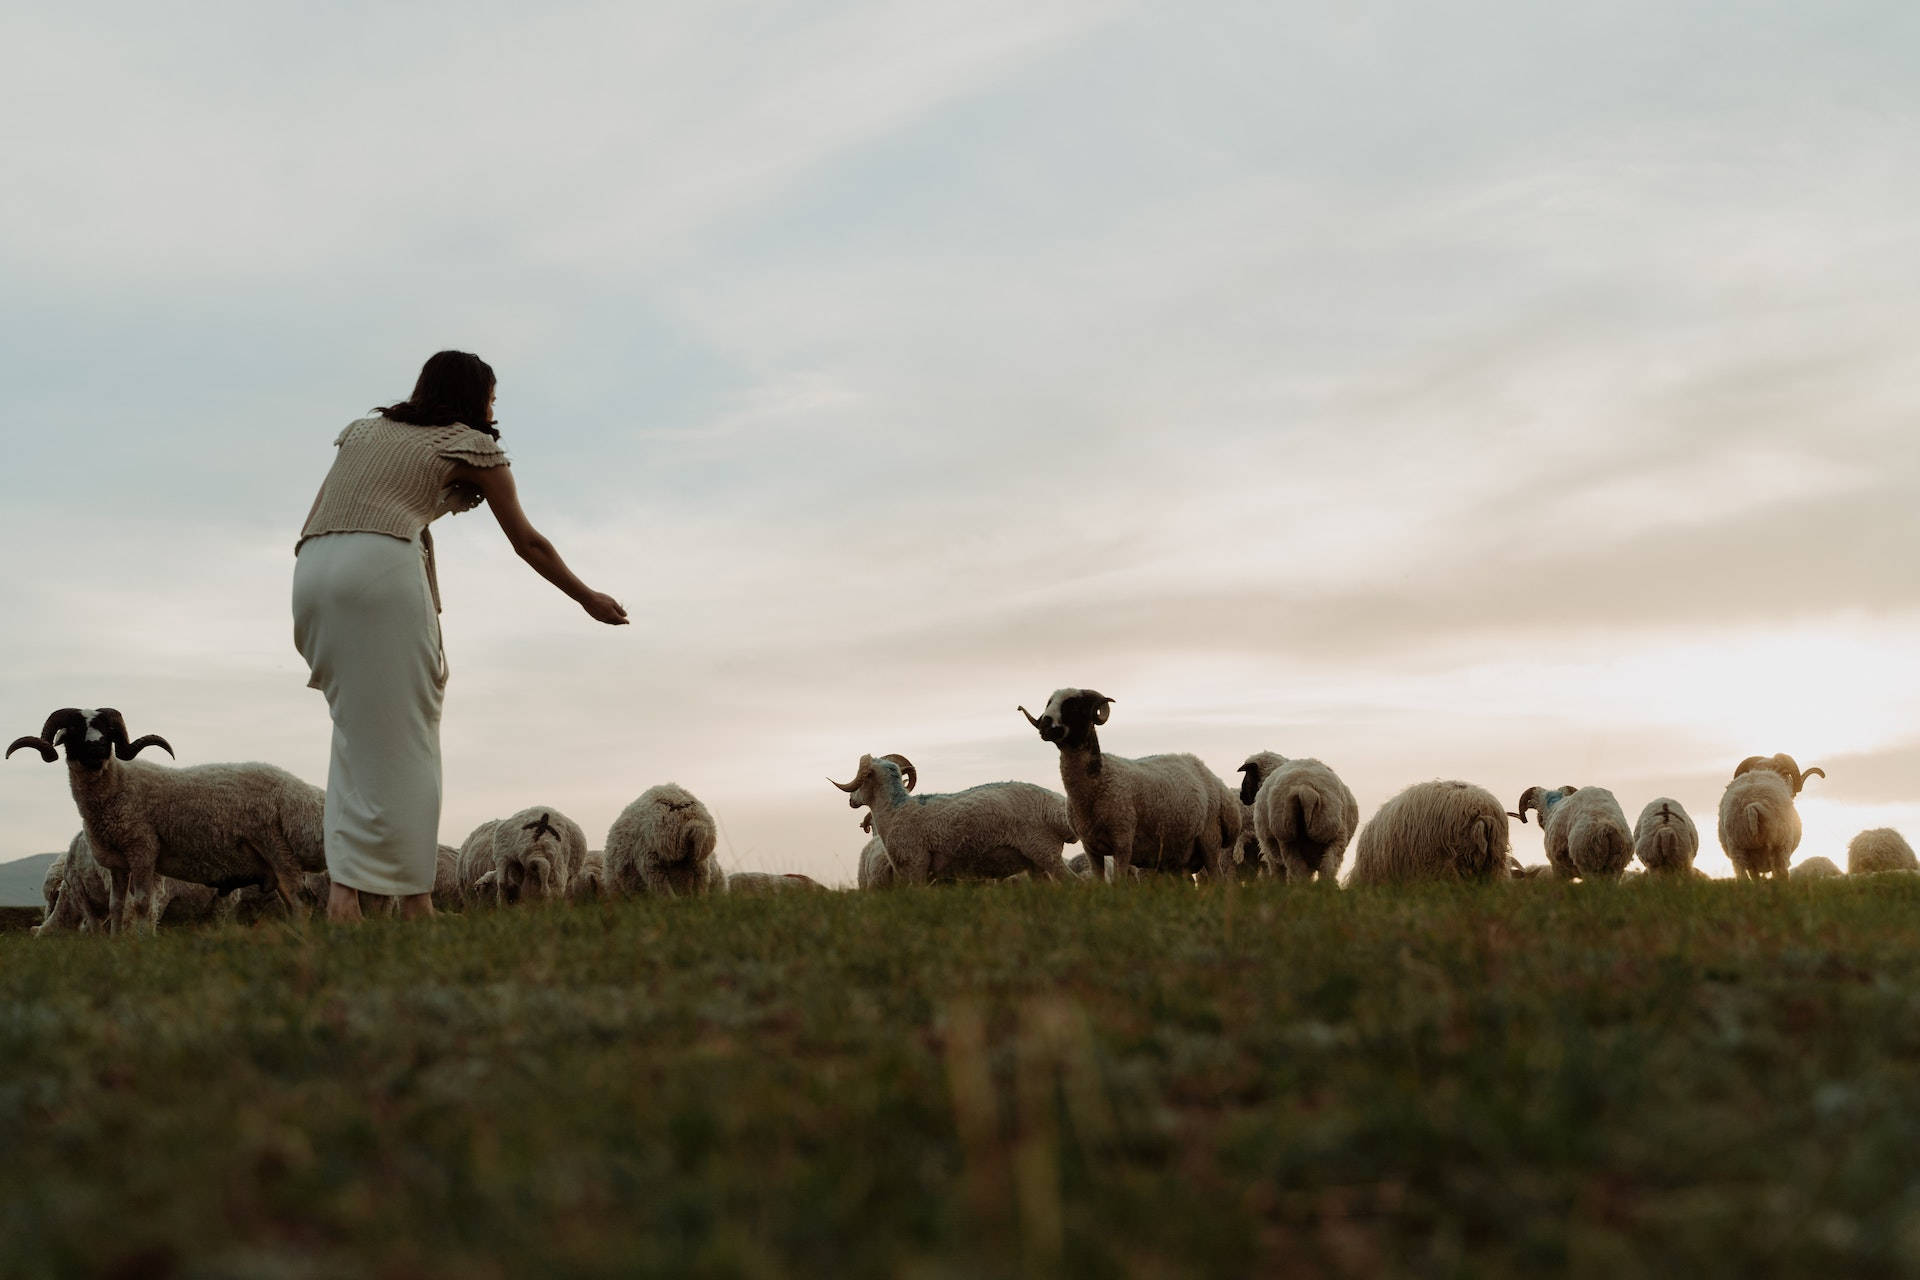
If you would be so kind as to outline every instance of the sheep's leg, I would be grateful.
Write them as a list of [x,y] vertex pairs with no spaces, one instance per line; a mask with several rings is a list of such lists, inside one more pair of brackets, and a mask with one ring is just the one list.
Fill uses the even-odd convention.
[[153,912],[157,875],[152,862],[144,859],[137,861],[130,859],[127,875],[128,885],[126,894],[129,910],[127,917],[118,917],[127,921],[135,931],[153,932],[157,922]]
[[125,866],[107,869],[109,887],[106,932],[110,935],[118,934],[126,930],[125,915],[127,906],[130,874]]

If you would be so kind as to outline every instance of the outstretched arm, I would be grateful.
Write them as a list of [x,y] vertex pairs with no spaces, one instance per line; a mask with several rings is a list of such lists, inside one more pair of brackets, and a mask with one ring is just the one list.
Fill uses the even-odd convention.
[[610,596],[591,589],[567,568],[554,545],[534,528],[521,507],[512,470],[509,466],[479,467],[456,462],[450,478],[453,482],[471,486],[481,493],[516,553],[543,577],[581,605],[590,616],[604,623],[621,626],[629,622],[624,608]]

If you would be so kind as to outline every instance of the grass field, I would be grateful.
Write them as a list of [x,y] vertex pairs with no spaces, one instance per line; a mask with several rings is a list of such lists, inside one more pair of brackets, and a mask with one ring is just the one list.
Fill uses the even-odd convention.
[[1275,1273],[1511,1275],[1886,1274],[1920,1266],[1920,876],[1825,884],[1525,885],[1387,893],[1039,885],[522,910],[339,930],[277,926],[132,939],[0,937],[0,1226],[5,1274],[283,1275],[1168,1276]]

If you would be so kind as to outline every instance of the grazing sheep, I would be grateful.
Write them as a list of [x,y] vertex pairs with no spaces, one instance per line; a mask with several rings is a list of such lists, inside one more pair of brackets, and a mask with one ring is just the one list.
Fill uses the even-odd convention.
[[1349,885],[1354,887],[1431,880],[1505,880],[1510,876],[1508,814],[1489,791],[1462,781],[1432,781],[1412,785],[1384,803],[1358,835]]
[[495,892],[501,904],[508,905],[531,900],[549,901],[564,900],[587,855],[587,841],[583,830],[571,818],[548,806],[530,806],[496,823],[493,833],[492,865]]
[[[265,919],[287,919],[290,914],[276,892],[260,886],[246,886],[222,897],[218,906],[218,918],[226,923],[251,926]],[[304,874],[300,880],[299,898],[302,905],[313,911],[324,912],[330,898],[331,882],[329,874],[323,871]],[[358,895],[363,913],[370,915],[384,906],[385,914],[396,914],[398,907],[397,900],[390,897],[363,892]]]
[[1620,805],[1610,791],[1596,787],[1578,788],[1568,785],[1554,790],[1536,786],[1524,791],[1516,812],[1508,815],[1525,823],[1528,809],[1538,809],[1545,839],[1545,850],[1550,864],[1562,879],[1618,879],[1634,855],[1634,841]]
[[460,907],[463,903],[458,870],[458,849],[441,843],[437,848],[435,878],[431,893],[431,901],[436,910],[451,910]]
[[910,796],[918,780],[914,765],[902,755],[862,756],[851,783],[829,782],[848,796],[849,808],[867,807],[900,881],[912,885],[951,880],[999,880],[1025,871],[1056,881],[1070,878],[1061,850],[1075,839],[1064,797],[1031,783],[1011,781],[984,784],[956,793]]
[[1692,870],[1699,843],[1697,827],[1678,800],[1660,797],[1647,803],[1636,821],[1633,837],[1634,851],[1649,874],[1687,876]]
[[597,901],[605,896],[605,854],[603,850],[590,850],[585,857],[579,874],[571,886],[569,892],[570,899],[577,902]]
[[[1224,857],[1228,877],[1244,883],[1275,874],[1262,860],[1251,804],[1243,804],[1241,812],[1242,821],[1240,837]],[[1080,854],[1074,861],[1086,862],[1086,855]],[[1068,868],[1074,869],[1071,860]]]
[[1181,876],[1202,872],[1215,881],[1224,875],[1226,854],[1241,840],[1242,807],[1238,797],[1201,760],[1189,754],[1170,754],[1133,759],[1103,754],[1096,729],[1107,722],[1114,699],[1090,689],[1064,688],[1054,691],[1039,719],[1022,707],[1017,708],[1044,741],[1056,744],[1071,824],[1089,854],[1095,880],[1107,879],[1106,862],[1110,857],[1119,865],[1122,880],[1133,867]]
[[1899,871],[1920,871],[1920,861],[1907,841],[1896,830],[1889,828],[1863,830],[1850,841],[1847,853],[1847,869],[1849,874],[1870,874]]
[[497,903],[497,867],[494,849],[494,834],[501,820],[493,819],[480,823],[462,843],[456,856],[456,874],[463,904],[470,906],[484,903],[490,905]]
[[1792,867],[1789,872],[1789,878],[1793,880],[1813,880],[1839,877],[1843,874],[1838,866],[1829,858],[1817,855],[1803,860]]
[[1528,880],[1554,877],[1553,868],[1546,864],[1523,864],[1509,854],[1507,859],[1509,878],[1515,880]]
[[1313,758],[1289,759],[1269,751],[1251,755],[1239,769],[1245,775],[1239,796],[1252,810],[1254,831],[1260,856],[1273,873],[1291,882],[1317,881],[1335,885],[1345,851],[1359,825],[1359,809],[1353,793],[1329,767]]
[[717,834],[716,824],[707,807],[678,784],[668,783],[649,788],[625,808],[610,827],[606,841],[606,889],[614,897],[640,894],[693,895],[725,892],[726,879],[714,856]]
[[[857,873],[857,887],[863,890],[892,889],[899,882],[896,868],[881,837],[874,834],[861,852]],[[870,826],[870,817],[864,825]]]
[[1825,777],[1824,771],[1816,767],[1801,771],[1791,756],[1780,752],[1772,757],[1753,756],[1742,761],[1723,793],[1719,808],[1718,831],[1720,842],[1739,879],[1754,879],[1764,875],[1783,879],[1788,873],[1790,855],[1798,848],[1803,826],[1793,802],[1809,776]]
[[59,759],[56,747],[65,747],[70,786],[94,855],[109,874],[108,929],[152,928],[159,918],[153,902],[161,876],[206,885],[223,894],[248,885],[271,885],[296,912],[301,873],[324,869],[323,832],[324,792],[280,769],[266,764],[214,764],[175,769],[133,759],[147,746],[173,751],[157,734],[129,741],[125,722],[118,710],[63,708],[49,716],[40,735],[15,739],[6,753],[31,746],[50,764]]
[[799,873],[775,873],[752,871],[744,871],[727,874],[727,893],[763,896],[793,891],[826,891],[826,887],[810,877]]

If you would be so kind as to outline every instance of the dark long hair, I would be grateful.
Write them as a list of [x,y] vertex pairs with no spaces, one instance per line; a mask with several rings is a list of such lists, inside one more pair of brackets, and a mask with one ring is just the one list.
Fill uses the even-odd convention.
[[462,424],[499,439],[499,433],[489,412],[489,401],[496,381],[493,369],[476,354],[447,350],[432,355],[424,364],[409,398],[390,406],[379,407],[377,411],[391,420],[412,425],[435,426]]

